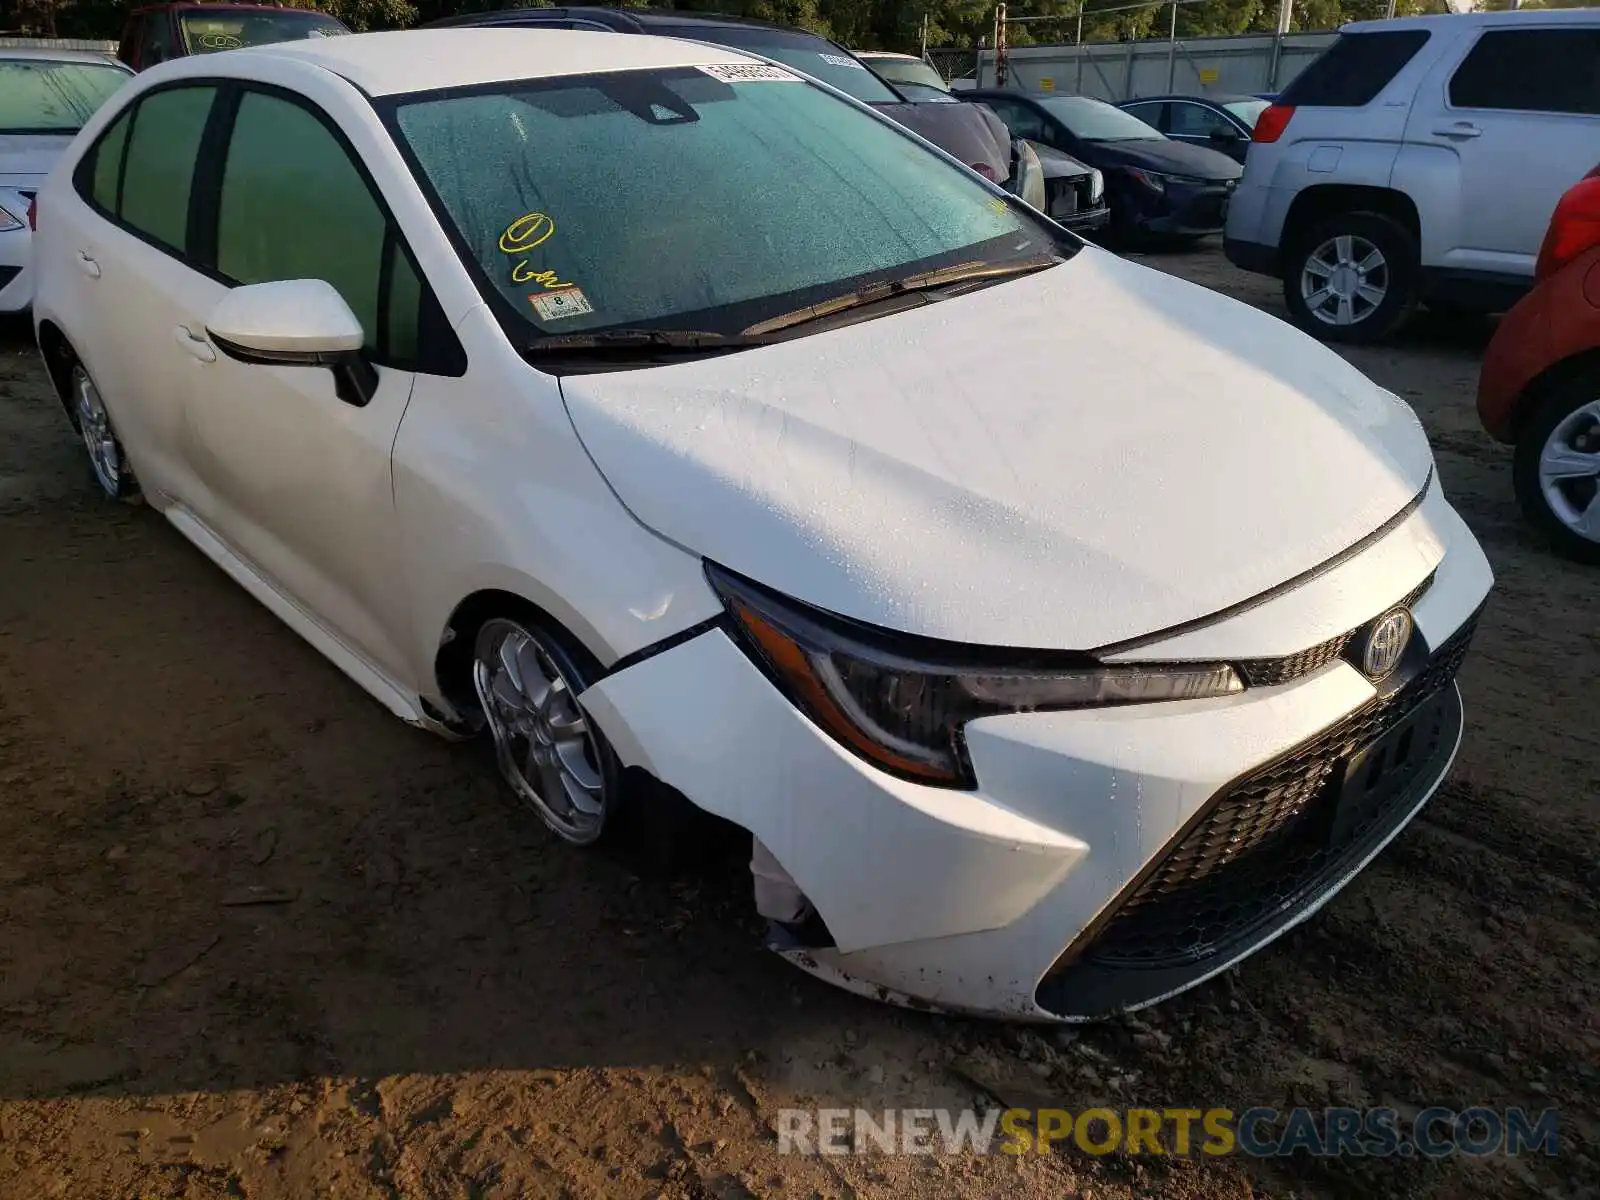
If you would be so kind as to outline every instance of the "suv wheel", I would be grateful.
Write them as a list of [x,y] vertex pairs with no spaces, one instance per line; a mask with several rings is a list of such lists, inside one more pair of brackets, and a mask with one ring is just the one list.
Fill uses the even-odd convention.
[[1418,257],[1417,241],[1403,225],[1378,213],[1356,212],[1337,215],[1319,222],[1297,240],[1286,261],[1283,280],[1285,301],[1294,324],[1317,338],[1332,341],[1369,344],[1380,340],[1394,330],[1414,307]]
[[1514,485],[1518,501],[1527,519],[1546,534],[1559,554],[1581,562],[1600,563],[1600,372],[1590,371],[1551,392],[1535,408],[1517,439],[1514,462]]

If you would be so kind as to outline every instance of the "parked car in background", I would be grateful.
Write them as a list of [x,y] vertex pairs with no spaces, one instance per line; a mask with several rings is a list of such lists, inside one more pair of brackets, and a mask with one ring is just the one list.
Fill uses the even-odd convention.
[[939,72],[924,60],[910,55],[881,51],[854,51],[857,58],[882,79],[889,83],[909,99],[931,99],[950,96],[950,88]]
[[84,124],[132,76],[130,70],[103,55],[46,49],[0,49],[0,314],[26,310],[32,299],[31,258],[34,195],[47,174]]
[[1291,320],[1317,337],[1349,342],[1374,342],[1392,332],[1419,303],[1462,311],[1504,311],[1529,290],[1541,239],[1559,197],[1600,154],[1600,9],[1467,12],[1350,24],[1318,59],[1305,68],[1258,119],[1241,183],[1230,209],[1224,247],[1230,260],[1246,269],[1280,277]]
[[1062,152],[1104,172],[1112,232],[1125,236],[1156,234],[1192,238],[1220,232],[1241,169],[1235,161],[1216,151],[1171,140],[1149,124],[1108,103],[1085,96],[978,89],[963,95],[991,107],[1016,135]]
[[876,75],[845,48],[808,31],[737,17],[648,8],[573,7],[569,8],[522,8],[459,15],[430,23],[426,28],[545,28],[585,29],[685,38],[731,47],[782,62],[822,81],[903,124],[984,176],[1041,209],[1045,201],[1042,173],[1033,151],[1009,134],[1004,124],[991,112],[975,106],[916,102]]
[[1271,315],[1088,246],[886,118],[785,67],[704,42],[568,30],[453,29],[305,41],[158,66],[97,114],[41,190],[35,326],[48,371],[109,496],[142,491],[177,529],[398,716],[434,730],[488,734],[508,788],[560,838],[584,846],[622,833],[676,792],[752,837],[752,892],[779,949],[804,969],[877,997],[1040,1021],[1097,1017],[1156,1002],[1217,974],[1304,920],[1361,870],[1427,802],[1451,766],[1463,724],[1455,679],[1492,577],[1479,545],[1443,496],[1426,436],[1406,404]]
[[134,9],[126,19],[117,55],[120,60],[139,71],[171,58],[306,38],[341,36],[352,31],[332,16],[311,9],[262,4],[218,3],[185,0]]
[[[1028,201],[1076,233],[1087,235],[1103,227],[1109,219],[1102,172],[1048,146],[1019,139],[1034,154],[1042,170],[1044,185],[1043,198]],[[963,102],[968,96],[953,96],[936,70],[922,60],[908,55],[885,52],[858,52],[858,57],[883,79],[909,98],[921,102]],[[990,109],[990,118],[998,121]]]
[[1216,150],[1242,163],[1248,149],[1256,120],[1269,105],[1267,101],[1257,97],[1219,95],[1206,97],[1173,95],[1142,98],[1122,103],[1119,107],[1146,122],[1172,139]]
[[1513,487],[1525,516],[1567,557],[1600,564],[1600,170],[1599,166],[1560,199],[1543,242],[1535,270],[1536,287],[1502,318],[1485,354],[1479,380],[1478,411],[1485,429],[1497,439],[1515,445]]

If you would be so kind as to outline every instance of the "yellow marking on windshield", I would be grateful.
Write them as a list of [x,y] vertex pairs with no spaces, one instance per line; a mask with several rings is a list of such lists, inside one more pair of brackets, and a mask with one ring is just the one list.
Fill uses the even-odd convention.
[[508,226],[499,239],[499,248],[509,255],[522,254],[541,244],[553,235],[555,227],[552,219],[541,212],[530,212],[519,217]]
[[547,291],[557,291],[574,287],[570,281],[561,281],[554,270],[534,268],[525,257],[518,257],[548,240],[555,231],[553,219],[541,212],[530,212],[519,217],[507,227],[498,240],[498,246],[504,253],[517,259],[511,270],[511,281],[521,284],[530,283],[539,285]]

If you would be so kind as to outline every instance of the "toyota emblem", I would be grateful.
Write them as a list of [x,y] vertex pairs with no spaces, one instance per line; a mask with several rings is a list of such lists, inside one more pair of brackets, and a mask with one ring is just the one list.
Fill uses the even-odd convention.
[[1414,628],[1411,616],[1405,608],[1397,608],[1385,614],[1374,623],[1368,636],[1362,658],[1362,670],[1372,681],[1380,681],[1392,673],[1398,665],[1410,640]]

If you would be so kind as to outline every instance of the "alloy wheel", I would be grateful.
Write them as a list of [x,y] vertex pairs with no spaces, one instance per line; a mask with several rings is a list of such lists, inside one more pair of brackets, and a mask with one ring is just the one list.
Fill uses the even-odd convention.
[[1300,279],[1300,292],[1307,311],[1325,325],[1350,326],[1366,320],[1383,304],[1391,285],[1389,263],[1380,249],[1366,238],[1350,234],[1340,234],[1323,241],[1303,261]]
[[1600,399],[1579,406],[1557,422],[1544,442],[1538,461],[1539,482],[1546,503],[1554,517],[1575,534],[1591,542],[1600,543]]
[[79,427],[96,481],[109,497],[116,498],[122,494],[123,476],[121,448],[112,430],[109,416],[96,387],[83,368],[79,366],[74,368],[72,376],[73,403]]
[[583,846],[595,842],[604,833],[608,806],[606,779],[594,733],[575,696],[581,688],[564,672],[541,637],[515,621],[497,618],[486,623],[477,637],[472,679],[495,744],[500,771],[513,790],[559,837]]

